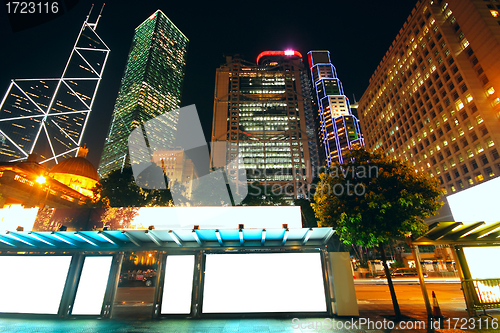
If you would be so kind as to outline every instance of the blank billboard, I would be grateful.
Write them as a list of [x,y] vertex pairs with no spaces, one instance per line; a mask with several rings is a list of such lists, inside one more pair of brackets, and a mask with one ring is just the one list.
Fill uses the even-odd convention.
[[168,255],[166,262],[165,279],[161,311],[162,314],[189,314],[191,311],[191,305],[193,280],[195,255]]
[[112,256],[101,256],[97,257],[88,256],[85,259],[73,307],[72,314],[75,315],[100,315],[106,289],[109,277],[110,269],[112,261]]
[[258,254],[207,254],[206,259],[205,276],[203,302],[203,313],[244,313],[275,312],[327,312],[326,301],[320,253],[260,253]]
[[18,256],[0,256],[0,313],[54,314],[57,315],[72,256]]

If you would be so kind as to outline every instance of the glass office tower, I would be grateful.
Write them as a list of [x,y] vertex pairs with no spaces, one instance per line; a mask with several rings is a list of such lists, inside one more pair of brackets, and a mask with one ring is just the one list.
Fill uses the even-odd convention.
[[26,79],[13,79],[0,105],[0,161],[8,162],[26,160],[29,154],[35,153],[41,158],[40,163],[55,164],[66,158],[77,156],[83,135],[95,98],[110,50],[95,31],[100,15],[94,23],[89,22],[90,12],[80,30],[78,37],[62,74],[60,78]]
[[249,183],[257,182],[289,197],[303,197],[312,179],[312,169],[318,166],[317,147],[309,84],[306,70],[302,62],[302,55],[296,51],[264,51],[257,58],[257,64],[251,63],[236,57],[227,57],[227,63],[217,70],[213,121],[211,163],[214,168],[225,167],[229,178],[235,180],[239,171],[245,171]]
[[[129,164],[128,147],[128,138],[131,132],[145,122],[160,115],[169,114],[166,124],[173,132],[165,131],[158,133],[158,139],[168,143],[169,138],[173,141],[173,135],[178,117],[176,111],[180,106],[181,89],[184,76],[188,39],[169,19],[162,11],[158,10],[136,28],[126,67],[114,109],[110,126],[99,165],[98,171],[101,177],[114,170],[120,169]],[[151,147],[155,143],[149,142]]]
[[336,162],[342,163],[344,153],[351,148],[364,145],[358,120],[351,112],[349,101],[344,94],[342,84],[337,77],[336,71],[330,60],[330,53],[327,51],[310,51],[308,54],[309,65],[313,86],[316,91],[320,124],[321,142],[325,152],[325,160],[327,167]]

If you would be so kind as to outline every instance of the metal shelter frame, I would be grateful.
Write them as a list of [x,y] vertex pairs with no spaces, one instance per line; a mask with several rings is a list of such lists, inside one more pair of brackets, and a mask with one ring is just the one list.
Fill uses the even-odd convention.
[[[97,316],[103,318],[111,318],[123,260],[125,251],[158,251],[159,255],[154,295],[152,318],[173,317],[219,317],[223,314],[210,314],[202,313],[205,260],[207,253],[317,253],[321,255],[322,270],[327,311],[323,313],[281,313],[285,316],[295,315],[310,316],[318,316],[333,315],[335,297],[332,286],[333,284],[332,269],[326,245],[335,231],[331,228],[261,229],[198,229],[157,230],[64,231],[16,232],[9,231],[0,235],[0,256],[29,256],[66,255],[72,257],[57,316],[62,318],[73,317],[72,310],[85,258],[93,256],[112,256],[112,262],[100,314]],[[182,255],[185,254],[195,255],[195,264],[191,305],[191,313],[187,315],[164,315],[161,311],[166,259],[170,255]],[[262,316],[271,315],[271,313],[252,313],[251,315]],[[228,316],[240,316],[245,314],[232,314]],[[272,312],[273,317],[281,314]]]
[[[500,246],[500,222],[490,223],[488,224],[483,221],[470,223],[456,222],[438,222],[430,225],[426,234],[412,241],[412,250],[416,262],[420,263],[420,256],[418,252],[418,245],[447,245],[451,248],[459,274],[462,288],[469,316],[477,316],[477,310],[483,310],[484,314],[486,309],[500,308],[500,297],[495,297],[481,290],[485,286],[488,288],[500,288],[500,276],[496,279],[473,279],[463,251],[463,247],[494,246]],[[433,316],[428,298],[425,284],[420,265],[416,265],[429,317]]]

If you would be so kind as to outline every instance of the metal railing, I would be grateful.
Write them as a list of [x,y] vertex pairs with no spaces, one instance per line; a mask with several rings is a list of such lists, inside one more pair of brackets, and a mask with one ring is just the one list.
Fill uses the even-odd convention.
[[475,316],[475,310],[482,310],[500,308],[500,279],[469,279],[462,281],[462,288],[466,297],[469,315]]

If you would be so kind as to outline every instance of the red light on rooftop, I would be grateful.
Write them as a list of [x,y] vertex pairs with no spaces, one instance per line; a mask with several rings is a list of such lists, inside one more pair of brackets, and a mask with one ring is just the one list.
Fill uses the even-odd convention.
[[156,12],[152,14],[149,18],[149,20],[153,20],[156,16]]
[[283,51],[264,51],[259,54],[257,58],[257,64],[258,64],[260,59],[265,56],[274,55],[275,55],[296,56],[302,58],[302,54],[300,52],[293,50],[287,50]]

